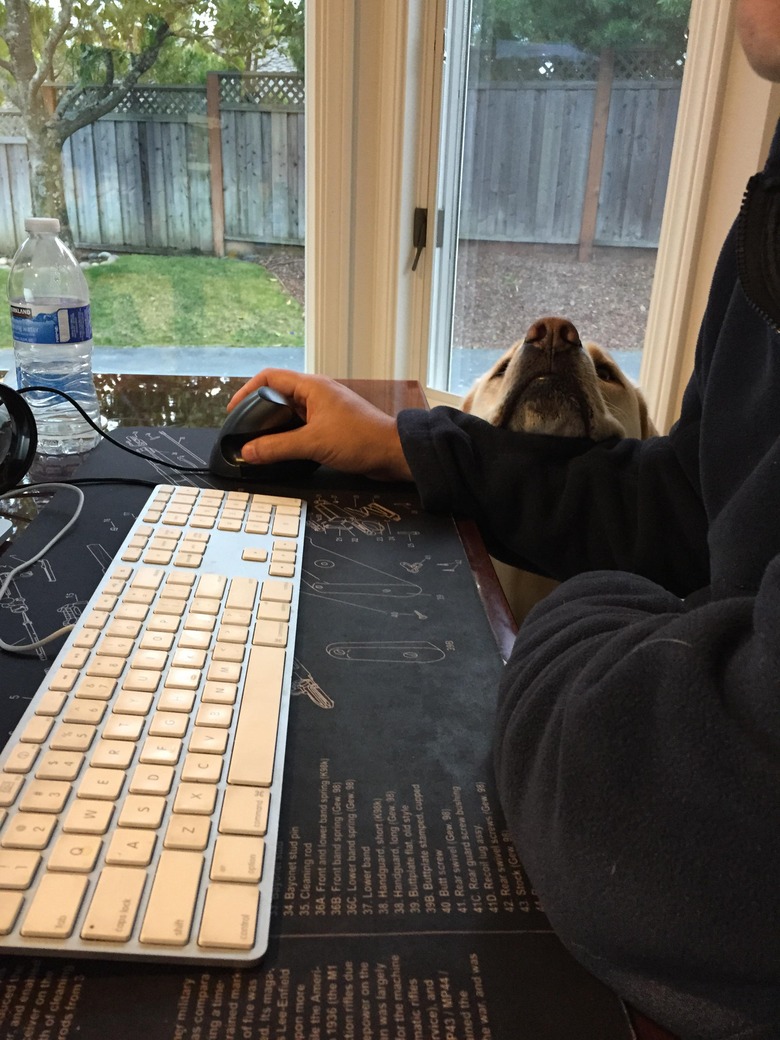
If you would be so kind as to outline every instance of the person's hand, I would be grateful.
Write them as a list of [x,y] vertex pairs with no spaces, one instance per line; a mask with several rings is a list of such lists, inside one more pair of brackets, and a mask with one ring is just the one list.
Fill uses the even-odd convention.
[[267,464],[296,459],[310,459],[346,472],[360,473],[381,480],[411,480],[411,474],[402,449],[395,420],[340,384],[326,377],[309,375],[281,369],[264,369],[240,388],[228,404],[228,411],[257,387],[268,386],[289,398],[306,425],[291,431],[264,435],[245,444],[242,449],[242,458],[249,464]]

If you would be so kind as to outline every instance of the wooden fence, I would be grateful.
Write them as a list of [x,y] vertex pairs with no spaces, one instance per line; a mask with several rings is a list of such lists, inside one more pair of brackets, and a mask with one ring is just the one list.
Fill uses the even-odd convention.
[[[485,86],[469,91],[466,132],[473,145],[464,158],[460,236],[467,239],[576,244],[581,241],[589,169],[594,160],[591,149],[596,91],[594,84],[552,82],[535,86]],[[657,247],[679,98],[679,82],[616,82],[612,87],[603,151],[597,158],[601,165],[593,242],[600,245]]]
[[[304,244],[304,129],[302,77],[270,74],[245,77],[211,74],[207,88],[145,87],[132,92],[121,108],[71,136],[62,152],[68,213],[76,245],[119,251],[224,253],[226,243]],[[465,162],[460,234],[464,238],[553,243],[581,243],[591,196],[594,204],[589,242],[606,245],[657,246],[679,95],[679,81],[610,81],[601,147],[593,149],[599,126],[598,81],[494,84],[469,90],[466,119],[475,143]],[[6,119],[0,119],[0,253],[11,254],[23,235],[23,220],[31,208],[25,141]]]

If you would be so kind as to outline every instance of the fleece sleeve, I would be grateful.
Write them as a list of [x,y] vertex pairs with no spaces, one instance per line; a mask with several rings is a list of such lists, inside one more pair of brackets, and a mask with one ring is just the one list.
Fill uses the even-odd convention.
[[776,1037],[780,1022],[780,885],[780,643],[777,638],[780,597],[780,556],[768,567],[757,595],[721,600],[688,611],[677,597],[644,578],[619,572],[586,573],[567,581],[535,608],[520,631],[500,687],[495,747],[496,776],[509,830],[555,930],[577,958],[635,1006],[682,1037]]
[[683,596],[708,584],[706,523],[697,481],[698,401],[692,392],[686,421],[678,425],[672,435],[642,442],[629,439],[602,442],[519,433],[495,428],[478,418],[450,408],[402,412],[397,420],[403,448],[425,507],[432,511],[447,511],[474,519],[491,554],[504,561],[560,580],[589,569],[624,569],[643,574]]

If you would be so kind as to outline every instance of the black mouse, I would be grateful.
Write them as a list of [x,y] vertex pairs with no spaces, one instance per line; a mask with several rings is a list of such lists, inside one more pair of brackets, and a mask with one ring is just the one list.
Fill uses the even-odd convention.
[[262,435],[288,431],[304,425],[288,398],[268,387],[263,386],[247,396],[228,415],[214,443],[209,462],[209,469],[216,475],[246,481],[270,481],[304,477],[319,465],[309,460],[293,460],[269,464],[251,464],[242,459],[241,450],[244,444]]

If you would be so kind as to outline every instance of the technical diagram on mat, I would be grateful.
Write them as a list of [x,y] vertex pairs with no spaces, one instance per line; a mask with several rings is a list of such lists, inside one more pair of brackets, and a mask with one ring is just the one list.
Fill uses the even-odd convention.
[[411,641],[364,641],[332,643],[325,647],[329,657],[346,661],[360,661],[367,662],[425,664],[432,663],[445,659],[444,651],[430,642],[409,640]]
[[305,556],[302,574],[302,589],[316,595],[350,602],[356,605],[365,605],[362,600],[371,598],[384,599],[406,599],[422,595],[423,591],[420,585],[346,556],[309,539]]

